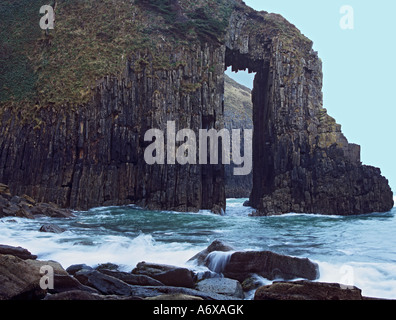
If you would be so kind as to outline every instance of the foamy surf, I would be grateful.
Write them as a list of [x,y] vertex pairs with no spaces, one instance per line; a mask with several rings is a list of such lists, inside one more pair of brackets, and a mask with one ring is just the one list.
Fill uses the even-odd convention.
[[[130,271],[141,261],[157,263],[184,266],[198,270],[198,266],[187,263],[189,259],[205,248],[215,240],[222,240],[238,250],[268,250],[285,255],[311,259],[320,265],[320,275],[318,281],[342,283],[359,287],[365,296],[396,299],[396,249],[394,245],[396,222],[396,208],[387,213],[366,215],[354,217],[339,217],[316,215],[297,214],[269,217],[248,217],[251,208],[242,206],[246,199],[228,199],[226,216],[213,215],[206,211],[199,213],[184,213],[149,211],[134,206],[97,208],[84,212],[77,212],[75,218],[63,219],[40,218],[33,220],[18,218],[0,218],[0,244],[24,247],[34,254],[41,260],[54,260],[60,262],[64,268],[74,264],[84,263],[91,266],[109,262],[120,265],[123,271]],[[210,257],[210,268],[221,272],[228,260],[231,253],[213,253]],[[60,234],[45,233],[39,232],[40,226],[47,223],[52,223],[68,230]],[[262,279],[262,283],[269,284],[268,280]]]
[[[0,243],[15,246],[20,246],[25,248],[37,255],[39,260],[53,260],[58,262],[65,268],[73,264],[83,263],[91,266],[95,266],[99,264],[111,262],[119,265],[123,271],[131,271],[138,263],[142,261],[185,266],[188,259],[197,253],[197,248],[187,244],[176,243],[158,243],[150,234],[141,234],[133,238],[117,235],[111,235],[94,237],[77,235],[71,231],[60,234],[42,233],[38,231],[38,226],[33,230],[23,225],[25,221],[18,219],[11,219],[17,222],[0,221]],[[36,224],[29,224],[32,227]]]
[[362,296],[388,299],[395,299],[396,295],[396,278],[393,277],[396,275],[396,265],[392,263],[381,263],[359,262],[350,262],[346,264],[335,264],[327,262],[316,262],[319,264],[320,278],[316,281],[331,283],[340,283],[346,287],[351,286],[355,286],[362,290]]
[[234,251],[223,252],[219,251],[210,252],[206,259],[208,268],[212,271],[219,274],[223,273],[223,272],[231,257],[234,252]]

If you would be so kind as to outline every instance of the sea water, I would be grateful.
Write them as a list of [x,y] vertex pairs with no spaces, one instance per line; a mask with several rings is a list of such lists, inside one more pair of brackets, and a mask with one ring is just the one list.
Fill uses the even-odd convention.
[[[207,211],[196,213],[181,213],[165,211],[150,211],[134,206],[96,208],[85,212],[75,212],[75,217],[66,219],[57,219],[44,217],[33,220],[9,217],[0,219],[0,244],[25,247],[41,260],[56,260],[65,268],[73,264],[85,263],[92,266],[108,262],[119,264],[123,270],[130,271],[141,261],[195,267],[186,261],[217,239],[224,241],[237,250],[269,250],[280,254],[308,258],[319,264],[320,277],[318,281],[340,283],[359,287],[365,296],[396,299],[396,207],[389,212],[347,217],[300,214],[287,214],[282,216],[264,217],[249,217],[252,208],[242,206],[246,199],[228,199],[226,214],[222,216],[215,215]],[[63,233],[57,234],[39,232],[40,227],[46,223],[53,223],[67,230]],[[213,257],[221,265],[227,257]],[[262,283],[270,283],[264,279]]]

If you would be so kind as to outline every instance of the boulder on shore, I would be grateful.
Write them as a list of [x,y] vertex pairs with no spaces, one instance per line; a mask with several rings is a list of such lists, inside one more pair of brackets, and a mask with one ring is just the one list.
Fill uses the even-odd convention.
[[245,252],[236,252],[232,254],[223,271],[224,276],[244,282],[243,281],[254,273],[270,280],[280,279],[289,280],[301,278],[312,280],[316,280],[319,276],[319,266],[306,258],[299,258],[282,255],[268,251],[249,251]]
[[209,292],[235,297],[240,299],[244,299],[244,295],[242,287],[239,281],[227,278],[212,278],[199,281],[196,286],[196,290],[205,292]]
[[8,186],[0,183],[0,218],[5,217],[16,217],[32,219],[39,215],[49,216],[47,217],[66,218],[73,217],[72,211],[68,209],[64,209],[60,207],[53,203],[38,203],[33,199],[29,196],[25,195],[19,196],[11,194]]
[[85,264],[75,264],[70,266],[65,270],[69,273],[68,274],[73,276],[79,271],[84,269],[89,270],[93,270],[93,268]]
[[108,275],[102,273],[96,270],[91,270],[83,269],[78,271],[74,276],[79,282],[86,286],[92,287],[98,291],[102,294],[107,295],[118,295],[131,296],[132,294],[131,286],[124,282],[118,279]]
[[198,253],[187,261],[190,262],[195,262],[197,265],[202,266],[200,265],[205,265],[205,263],[209,254],[213,252],[226,252],[235,251],[235,249],[229,245],[219,240],[215,240],[205,249]]
[[52,224],[43,224],[39,230],[41,232],[50,233],[54,233],[59,234],[65,232],[66,230],[56,225]]
[[44,276],[40,272],[41,268],[45,266],[46,267],[51,267],[53,271],[53,277],[54,275],[53,282],[53,288],[48,288],[46,292],[53,294],[65,292],[75,290],[85,291],[93,293],[98,293],[98,291],[88,286],[82,284],[75,278],[69,275],[67,271],[63,268],[61,264],[55,261],[47,261],[31,260],[27,260],[27,263],[33,267],[36,271],[40,273],[40,277]]
[[21,247],[16,247],[5,245],[0,245],[0,255],[11,255],[19,258],[23,260],[29,260],[27,259],[33,260],[37,259],[37,256],[30,253],[28,250]]
[[163,286],[165,285],[161,282],[157,280],[146,275],[138,275],[130,273],[124,272],[105,269],[101,269],[100,272],[107,275],[111,276],[123,281],[124,282],[131,285],[146,286]]
[[136,268],[132,270],[132,274],[139,275],[143,275],[148,276],[159,281],[165,285],[168,286],[192,288],[194,287],[194,274],[190,269],[180,267],[153,263],[141,262],[137,264]]
[[40,282],[41,276],[39,270],[24,260],[12,255],[0,255],[0,300],[36,300],[44,298],[46,294],[46,291],[40,288]]
[[74,216],[71,211],[71,210],[58,207],[56,204],[50,203],[40,203],[30,208],[30,210],[33,215],[42,215],[54,218],[69,218]]
[[280,279],[289,280],[301,278],[311,280],[316,280],[319,276],[318,265],[306,258],[299,258],[282,255],[268,251],[238,251],[221,241],[216,240],[204,250],[200,252],[190,259],[189,262],[194,262],[198,265],[203,265],[207,267],[212,271],[223,274],[225,277],[237,280],[242,283],[246,278],[256,274],[261,276],[270,280]]
[[[192,288],[181,286],[163,285],[160,281],[143,274],[134,274],[102,268],[100,272],[82,264],[70,266],[66,271],[57,261],[42,261],[29,259],[23,260],[31,254],[25,249],[0,245],[0,249],[11,254],[0,254],[0,300],[140,300],[144,299],[165,300],[239,300],[244,298],[241,282],[227,278],[211,278],[200,281]],[[362,297],[360,289],[353,287],[336,284],[305,281],[286,282],[282,281],[258,288],[255,293],[255,300],[371,300],[375,298]],[[187,269],[168,265],[152,264],[141,262],[134,271],[136,272],[149,273],[154,276],[158,276],[178,284],[184,283],[191,284],[192,271]],[[54,279],[54,287],[41,288],[43,276],[42,269],[43,265],[52,268]],[[244,260],[238,268],[244,265],[250,273],[253,269],[254,263],[263,262],[262,252],[258,252],[259,259],[250,254],[246,256],[251,258],[250,265]],[[256,282],[251,277],[244,285],[247,290],[256,288]],[[244,277],[244,273],[237,268],[239,277]],[[231,266],[238,266],[238,263],[230,263]],[[293,263],[289,263],[289,268],[293,269]],[[283,272],[290,272],[286,267]],[[297,260],[286,260],[296,263]],[[22,258],[17,256],[23,252]]]
[[8,185],[6,185],[2,183],[0,183],[0,195],[4,195],[11,196],[10,190]]
[[343,286],[339,284],[331,283],[325,283],[305,281],[298,281],[294,282],[275,282],[271,285],[261,287],[256,290],[254,300],[363,300],[361,290],[355,287]]

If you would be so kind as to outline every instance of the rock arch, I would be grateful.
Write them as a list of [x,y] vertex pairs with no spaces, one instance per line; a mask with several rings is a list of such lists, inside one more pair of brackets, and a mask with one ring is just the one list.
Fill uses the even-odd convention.
[[[198,9],[190,1],[172,0],[168,7],[148,6],[149,1],[123,1],[129,10],[120,10],[140,17],[145,25],[156,26],[149,19],[153,16],[167,27],[150,32],[152,47],[141,48],[138,41],[120,61],[124,69],[115,75],[103,75],[87,90],[87,101],[71,103],[66,96],[56,97],[65,104],[38,106],[36,102],[13,109],[13,104],[2,105],[0,111],[0,182],[8,184],[13,194],[27,194],[38,201],[55,203],[63,207],[85,209],[105,205],[122,205],[135,203],[152,209],[186,211],[209,209],[218,213],[225,208],[224,167],[220,165],[147,165],[143,156],[147,142],[143,139],[147,130],[155,128],[166,130],[167,121],[176,121],[176,130],[187,128],[197,131],[202,128],[222,129],[224,125],[224,112],[222,102],[224,94],[224,69],[228,66],[257,72],[254,85],[253,189],[250,198],[251,204],[263,215],[290,212],[306,212],[340,214],[354,214],[389,210],[393,207],[392,191],[379,169],[362,165],[360,161],[360,147],[349,143],[342,133],[341,128],[322,106],[322,74],[321,61],[312,49],[312,42],[301,34],[298,29],[278,15],[255,11],[237,0],[233,9],[228,1],[218,1],[223,7],[226,28],[229,15],[229,25],[224,40],[222,28],[217,12],[210,18],[211,26],[204,25],[202,15],[207,2],[197,1]],[[188,42],[180,36],[181,31],[168,26],[176,21],[182,27],[187,15],[192,19],[185,27],[195,27],[200,35]],[[57,12],[58,21],[69,15],[64,3]],[[65,24],[58,24],[57,36],[71,33]],[[43,48],[41,37],[29,38],[28,42]],[[86,24],[92,23],[95,18],[94,13],[87,18]],[[31,25],[26,30],[37,28],[37,20]],[[108,59],[116,59],[120,55],[113,53]],[[33,76],[38,79],[43,67]]]
[[226,47],[225,65],[236,70],[248,70],[256,73],[252,95],[254,132],[253,145],[253,187],[250,198],[250,204],[257,209],[256,215],[271,215],[291,212],[348,215],[390,210],[393,206],[392,194],[387,181],[377,168],[362,165],[360,161],[360,146],[349,143],[342,133],[341,128],[323,107],[322,86],[322,64],[317,54],[312,48],[312,42],[301,34],[296,28],[279,15],[245,10],[235,10],[230,19],[230,24],[225,43]]

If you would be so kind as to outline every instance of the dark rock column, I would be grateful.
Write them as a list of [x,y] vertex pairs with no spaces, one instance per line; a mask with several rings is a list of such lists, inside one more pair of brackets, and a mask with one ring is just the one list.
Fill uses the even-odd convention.
[[322,63],[317,54],[312,49],[312,42],[301,34],[299,30],[279,15],[264,12],[258,13],[242,7],[232,15],[226,43],[226,66],[232,66],[233,70],[246,70],[257,72],[252,95],[254,132],[253,145],[253,187],[249,202],[257,210],[256,215],[274,215],[292,212],[301,213],[315,213],[345,215],[389,211],[393,206],[393,195],[387,180],[382,176],[379,169],[362,165],[360,161],[360,147],[349,143],[341,131],[341,126],[331,117],[323,107],[322,84]]
[[255,207],[258,205],[256,199],[260,199],[265,194],[272,192],[274,188],[274,177],[273,144],[273,131],[271,118],[273,117],[273,110],[271,110],[270,99],[270,91],[269,66],[267,65],[260,70],[257,74],[254,83],[254,89],[252,93],[253,107],[253,121],[254,125],[253,146],[253,186],[251,198],[251,205]]

